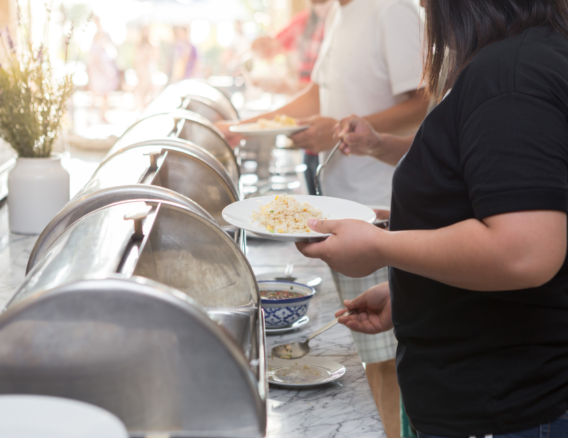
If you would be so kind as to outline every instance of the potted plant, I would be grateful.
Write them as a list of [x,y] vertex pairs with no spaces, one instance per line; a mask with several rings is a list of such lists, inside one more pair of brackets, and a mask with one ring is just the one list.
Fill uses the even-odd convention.
[[[39,234],[54,216],[69,200],[69,175],[61,164],[61,157],[52,153],[53,144],[58,134],[66,108],[66,103],[72,92],[72,81],[69,75],[57,77],[51,65],[46,45],[42,44],[34,49],[29,34],[20,24],[20,38],[23,42],[17,47],[7,28],[0,36],[5,55],[0,66],[0,137],[10,144],[18,156],[16,164],[8,177],[8,203],[10,230],[15,233],[30,234]],[[70,35],[66,39],[67,46]]]

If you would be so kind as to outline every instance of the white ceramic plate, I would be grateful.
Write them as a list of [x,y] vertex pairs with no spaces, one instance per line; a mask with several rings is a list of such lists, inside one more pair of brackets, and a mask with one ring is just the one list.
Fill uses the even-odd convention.
[[337,362],[327,358],[314,356],[306,356],[300,359],[289,360],[277,358],[268,358],[267,362],[268,366],[268,380],[271,384],[283,387],[292,388],[302,388],[315,387],[325,385],[340,378],[345,374],[346,370],[344,366]]
[[[222,214],[223,218],[226,222],[251,232],[261,237],[273,240],[295,242],[316,240],[320,240],[330,235],[315,232],[303,233],[271,233],[252,219],[253,211],[273,200],[274,196],[264,196],[236,202],[228,206],[224,209]],[[375,220],[376,216],[372,209],[364,205],[348,200],[322,196],[296,195],[295,197],[300,203],[307,202],[314,207],[318,208],[323,211],[323,216],[328,219],[356,219],[365,221],[371,223]]]
[[277,328],[266,328],[265,330],[267,335],[279,335],[294,331],[306,325],[309,321],[309,317],[308,318],[307,314],[291,325],[287,327]]
[[113,414],[99,407],[86,403],[64,398],[30,395],[6,395],[0,397],[0,437],[7,438],[128,438],[127,430],[121,421]]
[[258,137],[271,136],[284,135],[289,136],[309,128],[309,125],[295,126],[288,126],[279,128],[265,129],[255,129],[257,123],[249,123],[245,124],[232,125],[228,128],[232,132],[240,134],[246,137]]

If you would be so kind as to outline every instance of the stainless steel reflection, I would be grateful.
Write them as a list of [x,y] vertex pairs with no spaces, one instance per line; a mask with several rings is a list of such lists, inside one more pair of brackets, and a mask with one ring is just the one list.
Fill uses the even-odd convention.
[[213,217],[199,205],[186,197],[166,188],[148,185],[135,184],[106,188],[80,197],[69,203],[54,217],[41,234],[35,244],[27,264],[27,274],[45,254],[54,241],[72,224],[81,218],[102,207],[122,201],[140,199],[159,200],[177,203],[198,214],[213,221]]
[[169,86],[162,94],[149,105],[144,112],[145,116],[167,112],[180,108],[189,110],[198,113],[213,122],[221,120],[234,120],[239,118],[238,113],[228,98],[220,91],[201,81],[188,79]]
[[[134,144],[116,151],[105,159],[87,184],[73,199],[77,199],[91,193],[107,188],[138,183],[155,185],[171,189],[193,200],[211,214],[218,224],[228,226],[222,217],[222,210],[228,205],[239,200],[238,190],[222,164],[208,152],[190,142],[179,139],[157,139]],[[151,167],[150,154],[155,154],[156,168]]]
[[[259,302],[259,294],[255,276],[246,258],[235,242],[216,224],[204,216],[176,203],[150,200],[132,200],[109,205],[89,213],[68,227],[51,245],[49,249],[30,271],[14,300],[19,301],[40,290],[51,289],[60,285],[84,279],[102,278],[114,274],[120,274],[126,278],[136,275],[155,280],[181,291],[206,307],[229,307],[252,306]],[[131,238],[134,231],[133,224],[123,219],[146,208],[151,205],[152,209],[143,223],[144,238],[140,241]]]
[[259,294],[255,277],[248,261],[232,239],[215,224],[197,215],[192,214],[174,205],[162,204],[147,243],[143,249],[133,275],[141,276],[158,281],[185,292],[202,305],[208,307],[230,307],[249,306],[259,302]]
[[112,155],[119,150],[131,145],[151,139],[172,138],[179,138],[183,140],[187,140],[211,153],[222,164],[233,181],[237,185],[240,177],[239,167],[233,150],[226,141],[223,135],[216,126],[203,116],[186,110],[176,110],[171,112],[149,116],[139,121],[130,127],[115,144],[108,155]]
[[247,323],[239,313],[234,324],[230,315],[220,312],[212,317],[222,322],[217,325],[196,303],[177,291],[150,280],[134,278],[127,280],[112,277],[102,280],[85,280],[38,292],[28,299],[12,305],[0,317],[0,394],[43,394],[80,400],[100,406],[115,414],[123,421],[132,437],[158,436],[204,437],[264,437],[266,429],[266,384],[263,340],[256,349],[249,349],[247,358],[239,344],[227,335],[227,327],[239,327],[262,335],[262,322],[254,312]]

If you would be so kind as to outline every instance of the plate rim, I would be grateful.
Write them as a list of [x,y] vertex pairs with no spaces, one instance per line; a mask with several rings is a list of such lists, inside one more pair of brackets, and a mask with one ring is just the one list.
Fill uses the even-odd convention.
[[[296,242],[305,241],[310,241],[313,239],[321,239],[329,237],[330,233],[325,233],[314,232],[310,234],[306,233],[281,233],[275,234],[252,228],[250,224],[243,226],[241,224],[237,224],[228,217],[226,213],[227,210],[232,208],[235,204],[250,203],[264,199],[269,203],[273,196],[263,196],[259,197],[249,198],[231,203],[224,208],[222,212],[222,216],[225,221],[239,228],[256,235],[261,238],[272,240]],[[296,198],[300,197],[315,198],[321,198],[338,200],[342,202],[354,203],[369,210],[372,215],[367,219],[355,219],[358,220],[363,220],[364,222],[371,223],[376,219],[376,215],[373,210],[373,209],[364,204],[353,201],[347,199],[328,196],[302,195],[291,195]],[[342,220],[340,219],[330,219],[333,220]]]
[[288,135],[293,134],[307,129],[312,125],[285,126],[278,128],[264,129],[260,129],[246,130],[240,129],[237,127],[244,127],[254,125],[254,123],[246,123],[242,124],[237,124],[229,126],[229,131],[236,134],[247,135],[252,136],[275,135]]
[[[315,383],[294,383],[276,382],[270,379],[273,377],[271,375],[267,375],[267,380],[270,384],[282,387],[291,388],[309,388],[326,385],[332,382],[336,381],[344,376],[347,372],[347,368],[342,364],[334,360],[325,357],[313,356],[307,356],[305,357],[311,360],[323,360],[332,362],[339,366],[338,370],[339,374],[330,379]],[[267,368],[269,367],[271,361],[278,358],[267,357]],[[322,365],[310,364],[305,364],[308,365],[319,366],[323,368],[327,368]],[[301,359],[291,360],[296,362],[303,359],[302,357]]]

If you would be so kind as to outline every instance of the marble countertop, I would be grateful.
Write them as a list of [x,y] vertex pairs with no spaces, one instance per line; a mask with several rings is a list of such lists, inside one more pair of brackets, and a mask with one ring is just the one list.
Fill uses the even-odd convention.
[[[349,330],[343,326],[336,326],[310,341],[311,355],[323,356],[341,363],[346,367],[347,373],[337,381],[316,389],[289,390],[276,387],[271,385],[269,389],[267,438],[301,437],[320,438],[345,437],[386,437],[360,358],[357,354]],[[308,312],[310,322],[302,329],[288,334],[276,336],[267,336],[267,351],[271,350],[273,346],[281,343],[304,339],[311,332],[333,319],[335,311],[341,307],[329,269],[323,262],[306,258],[298,252],[293,244],[249,238],[247,256],[256,273],[283,271],[287,263],[292,262],[296,273],[311,273],[321,276],[323,280],[311,302]]]

